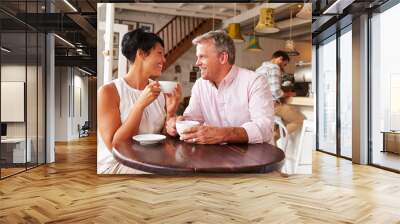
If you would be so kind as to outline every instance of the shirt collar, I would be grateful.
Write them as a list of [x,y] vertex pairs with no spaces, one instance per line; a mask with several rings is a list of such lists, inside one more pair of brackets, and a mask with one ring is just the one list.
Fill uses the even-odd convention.
[[[230,70],[221,82],[220,85],[220,87],[225,85],[229,85],[237,76],[238,72],[238,67],[234,65],[233,65]],[[214,82],[209,80],[208,80],[210,84],[214,87],[218,89]]]
[[233,65],[228,73],[222,81],[221,84],[225,85],[229,85],[237,76],[238,72],[238,67],[234,65]]

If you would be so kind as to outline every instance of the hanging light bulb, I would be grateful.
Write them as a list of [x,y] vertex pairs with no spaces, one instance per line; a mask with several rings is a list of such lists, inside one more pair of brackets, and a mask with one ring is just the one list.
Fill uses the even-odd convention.
[[[241,34],[240,29],[240,24],[238,23],[230,23],[228,26],[228,35],[232,38],[235,43],[240,43],[244,42],[244,39]],[[234,19],[236,16],[236,3],[234,3]]]
[[260,10],[260,14],[258,23],[255,29],[257,32],[266,33],[274,33],[279,32],[280,29],[275,26],[275,23],[273,15],[273,9],[271,8],[261,8]]
[[299,54],[299,53],[295,48],[295,44],[293,40],[292,39],[292,8],[290,11],[290,27],[289,40],[286,41],[285,46],[287,51],[285,52],[290,56],[298,56]]
[[[259,45],[257,36],[255,34],[255,30],[253,29],[253,33],[250,37],[249,42],[249,46],[248,44],[247,50],[255,52],[259,52],[263,50],[262,49]],[[255,17],[253,17],[253,26],[254,28],[255,22]]]
[[308,3],[304,2],[303,7],[296,15],[297,18],[309,20],[312,18],[312,7],[311,3]]

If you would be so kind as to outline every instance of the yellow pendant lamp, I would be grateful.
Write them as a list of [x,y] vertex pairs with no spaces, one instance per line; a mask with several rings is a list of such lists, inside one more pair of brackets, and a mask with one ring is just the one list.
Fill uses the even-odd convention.
[[230,23],[228,26],[228,35],[232,38],[235,43],[240,43],[244,42],[244,40],[240,32],[240,24],[238,23]]
[[228,35],[232,38],[235,43],[240,43],[244,42],[244,39],[241,34],[240,29],[240,25],[239,23],[235,23],[236,11],[236,3],[234,3],[234,23],[230,23],[228,26]]
[[266,33],[274,33],[279,32],[279,28],[276,27],[273,15],[273,9],[271,8],[261,8],[260,11],[260,15],[258,23],[255,29],[257,32]]

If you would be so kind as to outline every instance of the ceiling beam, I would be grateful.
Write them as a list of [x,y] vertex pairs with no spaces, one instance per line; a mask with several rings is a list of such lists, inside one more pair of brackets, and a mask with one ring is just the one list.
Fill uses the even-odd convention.
[[342,14],[344,9],[346,8],[356,0],[337,0],[328,6],[328,8],[321,14],[326,15],[333,15]]
[[178,6],[180,8],[182,8],[188,4],[189,3],[179,3]]
[[[212,8],[212,4],[215,4],[215,8],[217,9],[221,9],[223,8],[232,10],[235,9],[235,5],[232,3],[212,3],[211,6]],[[254,3],[237,3],[236,6],[236,10],[241,11],[245,11],[251,9]]]
[[97,65],[96,58],[88,56],[55,56],[55,65],[58,66],[82,66],[92,68],[96,68]]
[[312,34],[304,34],[306,35],[302,35],[294,37],[293,39],[299,41],[311,41],[312,39]]
[[87,33],[89,37],[94,38],[96,38],[97,32],[97,31],[82,15],[73,13],[75,14],[68,14],[67,16],[71,19],[78,25]]
[[69,12],[71,13],[76,12],[70,8],[64,1],[60,0],[61,1],[52,1],[52,5],[53,3],[55,7],[56,8],[65,13],[65,12]]
[[[311,30],[309,29],[300,29],[296,30],[293,30],[291,35],[292,37],[293,38],[297,36],[300,36],[308,34],[309,35],[311,34]],[[284,31],[286,32],[279,33],[275,36],[278,38],[283,39],[289,39],[290,37],[290,31]],[[271,36],[272,38],[272,35]]]
[[[143,3],[137,3],[133,4],[129,3],[122,3],[118,4],[115,4],[115,8],[120,8],[128,10],[147,12],[150,12],[160,14],[176,15],[193,17],[206,18],[212,18],[213,14],[212,10],[205,10],[201,12],[197,9],[182,8],[178,8],[170,6],[164,6],[163,4]],[[215,13],[214,17],[217,19],[222,19],[224,20],[232,16],[232,13],[230,13],[218,12],[217,10],[213,13]]]
[[[292,28],[299,26],[302,26],[308,24],[310,25],[310,32],[311,30],[311,24],[312,20],[306,20],[298,18],[294,17],[296,18],[292,18]],[[281,21],[280,21],[276,23],[276,25],[279,29],[283,30],[290,29],[290,19],[285,20]]]

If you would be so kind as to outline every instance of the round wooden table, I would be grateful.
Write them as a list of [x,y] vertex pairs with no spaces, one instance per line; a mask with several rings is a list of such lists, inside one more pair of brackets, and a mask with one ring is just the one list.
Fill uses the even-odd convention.
[[130,140],[117,146],[112,152],[115,159],[126,166],[143,171],[158,174],[179,174],[202,173],[260,173],[269,172],[280,169],[283,165],[285,156],[283,151],[276,147],[267,143],[261,144],[236,144],[214,145],[199,145],[184,142],[174,138],[168,138],[159,144],[147,145],[141,145],[134,140]]

